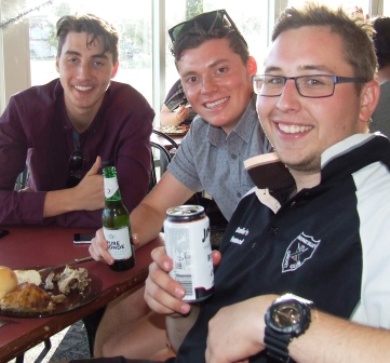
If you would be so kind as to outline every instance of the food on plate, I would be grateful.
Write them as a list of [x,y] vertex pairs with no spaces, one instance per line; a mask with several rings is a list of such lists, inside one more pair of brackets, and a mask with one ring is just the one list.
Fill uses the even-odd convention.
[[19,285],[20,284],[25,282],[32,283],[38,286],[42,283],[42,279],[40,273],[36,270],[14,270],[18,280]]
[[85,268],[80,268],[74,269],[68,266],[66,266],[63,272],[58,274],[50,273],[45,281],[45,288],[50,290],[54,287],[54,283],[57,283],[59,292],[63,294],[67,295],[73,291],[77,290],[82,293],[89,284],[91,280],[88,274],[88,270]]
[[60,272],[51,271],[42,284],[41,274],[36,270],[13,270],[4,266],[0,266],[0,308],[3,310],[10,310],[24,312],[36,312],[43,313],[53,311],[58,304],[64,303],[67,299],[67,295],[77,291],[82,294],[91,281],[86,268],[78,268],[76,269],[66,266],[64,270]]
[[179,125],[181,126],[173,125],[161,125],[160,127],[160,131],[165,133],[168,134],[179,134],[187,132],[189,127],[187,126],[189,125]]
[[1,299],[11,291],[15,289],[18,284],[18,279],[16,275],[13,270],[8,267],[4,266],[0,266],[0,299]]
[[20,284],[13,290],[0,300],[0,307],[3,309],[9,309],[21,311],[32,311],[45,312],[53,310],[56,304],[52,300],[52,296],[43,289],[33,283],[24,282]]

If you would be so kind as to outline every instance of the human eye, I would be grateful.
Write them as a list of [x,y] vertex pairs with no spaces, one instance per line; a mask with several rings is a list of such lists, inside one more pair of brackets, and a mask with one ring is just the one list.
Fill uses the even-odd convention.
[[275,85],[276,86],[280,85],[284,85],[284,78],[279,76],[265,76],[264,79],[264,84],[271,86]]
[[106,60],[102,58],[97,58],[92,61],[92,65],[97,68],[104,67],[106,64]]
[[79,60],[78,57],[72,56],[67,58],[67,63],[71,64],[74,65],[72,64],[77,64]]
[[219,74],[223,74],[227,72],[228,72],[229,68],[227,67],[220,67],[216,69],[216,73]]
[[313,88],[317,88],[329,85],[330,79],[328,76],[316,75],[314,76],[304,76],[299,78],[302,86]]

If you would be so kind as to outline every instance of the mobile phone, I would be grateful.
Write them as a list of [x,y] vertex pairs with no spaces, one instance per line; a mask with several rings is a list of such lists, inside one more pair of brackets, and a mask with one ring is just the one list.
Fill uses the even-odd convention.
[[0,238],[4,237],[9,234],[9,231],[5,229],[0,229]]
[[91,233],[75,233],[74,236],[73,243],[78,244],[87,244],[91,243],[91,239],[95,237],[95,234]]

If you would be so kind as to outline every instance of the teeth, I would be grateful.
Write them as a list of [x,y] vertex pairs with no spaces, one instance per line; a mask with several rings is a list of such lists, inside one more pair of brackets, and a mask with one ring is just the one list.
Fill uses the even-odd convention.
[[310,126],[289,125],[286,124],[279,123],[279,127],[284,133],[288,133],[292,134],[306,132],[312,129],[312,127]]
[[79,91],[88,91],[92,89],[92,87],[90,86],[75,86],[75,88]]
[[228,97],[221,99],[217,101],[211,103],[207,103],[205,104],[207,108],[212,108],[217,106],[227,101]]

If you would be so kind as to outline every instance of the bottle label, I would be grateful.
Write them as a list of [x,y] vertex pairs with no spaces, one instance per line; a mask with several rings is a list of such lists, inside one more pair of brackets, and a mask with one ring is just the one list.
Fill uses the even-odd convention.
[[108,250],[113,258],[117,260],[129,259],[132,255],[132,251],[130,239],[129,228],[125,227],[118,229],[108,229],[103,227],[104,236],[108,244]]
[[118,181],[116,177],[111,177],[113,178],[104,178],[104,186],[105,198],[108,199],[112,197],[118,190],[119,188]]

